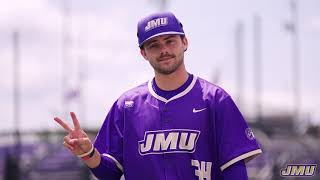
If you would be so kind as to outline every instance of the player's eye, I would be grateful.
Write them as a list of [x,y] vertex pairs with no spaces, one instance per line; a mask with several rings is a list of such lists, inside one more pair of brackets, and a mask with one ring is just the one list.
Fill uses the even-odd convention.
[[167,40],[166,43],[166,44],[171,45],[175,43],[177,41],[175,39],[171,38]]
[[149,45],[148,44],[148,49],[152,49],[159,48],[159,44],[157,43],[153,43]]

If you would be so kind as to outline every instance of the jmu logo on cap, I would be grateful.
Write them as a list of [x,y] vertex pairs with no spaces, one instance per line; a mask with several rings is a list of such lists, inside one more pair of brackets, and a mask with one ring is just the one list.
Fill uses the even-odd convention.
[[156,28],[160,26],[164,26],[168,24],[168,18],[166,17],[162,17],[164,18],[160,18],[154,19],[150,21],[149,20],[146,27],[145,25],[145,31],[148,31],[152,29]]
[[200,134],[200,131],[195,130],[183,129],[172,129],[170,130],[148,131],[145,132],[144,138],[145,139],[138,142],[139,149],[139,153],[142,155],[153,154],[174,153],[178,152],[183,153],[191,153],[195,151],[197,140]]

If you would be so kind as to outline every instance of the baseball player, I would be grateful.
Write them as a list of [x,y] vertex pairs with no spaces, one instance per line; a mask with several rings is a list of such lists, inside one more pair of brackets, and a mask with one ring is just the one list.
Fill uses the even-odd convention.
[[184,62],[184,54],[188,47],[188,42],[181,23],[171,12],[163,12],[149,15],[138,22],[137,34],[141,55],[150,63],[154,70],[155,77],[148,81],[126,92],[117,99],[111,108],[93,144],[81,127],[74,113],[70,113],[73,120],[74,128],[72,128],[59,118],[54,119],[69,133],[64,139],[64,145],[73,153],[83,159],[84,163],[88,166],[97,178],[110,180],[117,179],[124,175],[126,180],[183,180],[248,179],[245,163],[262,152],[251,130],[230,96],[221,88],[205,80],[187,72]]

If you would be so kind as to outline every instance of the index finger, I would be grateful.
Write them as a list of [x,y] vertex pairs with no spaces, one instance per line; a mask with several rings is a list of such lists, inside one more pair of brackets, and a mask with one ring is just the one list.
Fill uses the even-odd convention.
[[79,121],[78,121],[76,116],[74,112],[70,112],[70,114],[72,118],[75,130],[76,129],[81,129]]
[[72,129],[67,125],[69,124],[67,124],[59,118],[57,117],[55,117],[54,120],[58,123],[66,130],[69,132],[72,132]]

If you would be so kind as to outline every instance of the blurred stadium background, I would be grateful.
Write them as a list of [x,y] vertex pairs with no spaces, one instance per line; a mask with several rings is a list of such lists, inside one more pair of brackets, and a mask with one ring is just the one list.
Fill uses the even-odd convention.
[[78,116],[84,129],[94,138],[111,105],[122,92],[151,78],[153,73],[148,64],[140,57],[136,37],[136,24],[139,19],[149,13],[160,10],[169,10],[174,12],[183,23],[190,45],[186,57],[186,64],[190,72],[207,79],[221,86],[231,94],[248,121],[261,145],[264,153],[252,161],[248,163],[248,172],[250,180],[268,180],[287,179],[280,176],[280,170],[288,164],[318,164],[316,175],[310,179],[320,179],[320,109],[320,83],[318,69],[320,65],[320,2],[316,0],[304,1],[300,0],[222,1],[187,2],[180,0],[163,0],[111,1],[94,0],[90,1],[78,0],[14,0],[1,3],[0,12],[0,119],[0,180],[40,180],[44,179],[87,180],[94,178],[83,164],[62,146],[62,138],[66,135],[53,120],[54,116],[62,117],[69,122],[68,111],[74,111]]

